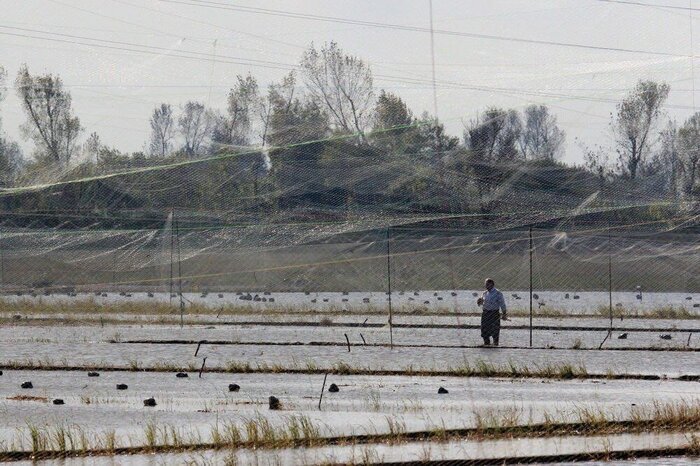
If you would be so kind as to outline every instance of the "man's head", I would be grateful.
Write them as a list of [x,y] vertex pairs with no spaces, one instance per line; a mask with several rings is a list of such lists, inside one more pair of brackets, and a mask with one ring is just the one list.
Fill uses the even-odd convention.
[[491,278],[487,278],[485,281],[485,288],[490,291],[490,290],[494,288],[495,284],[494,280]]

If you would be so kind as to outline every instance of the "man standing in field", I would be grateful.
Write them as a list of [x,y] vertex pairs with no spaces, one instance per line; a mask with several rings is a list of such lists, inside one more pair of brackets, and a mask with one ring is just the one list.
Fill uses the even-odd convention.
[[485,282],[485,286],[486,290],[477,301],[477,305],[482,306],[481,329],[481,335],[484,341],[484,346],[491,346],[491,338],[493,338],[493,346],[499,346],[500,322],[501,319],[508,320],[506,314],[507,311],[504,297],[500,290],[495,288],[495,283],[493,279],[487,278]]

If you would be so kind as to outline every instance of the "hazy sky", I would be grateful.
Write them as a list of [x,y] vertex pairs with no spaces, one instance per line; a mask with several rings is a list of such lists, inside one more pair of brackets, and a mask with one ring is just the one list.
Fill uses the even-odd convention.
[[[74,108],[85,129],[84,137],[96,130],[106,144],[124,151],[141,150],[149,134],[148,116],[156,104],[167,101],[176,107],[191,99],[224,109],[226,95],[237,74],[253,73],[263,86],[282,77],[291,69],[311,42],[337,41],[346,51],[368,60],[375,74],[375,86],[401,94],[416,114],[433,110],[430,43],[429,0],[37,0],[0,0],[0,64],[6,69],[10,86],[22,62],[34,73],[58,73],[73,96]],[[700,0],[643,0],[626,3],[592,0],[433,0],[438,106],[438,114],[451,133],[461,136],[464,122],[489,105],[520,108],[532,103],[549,104],[567,135],[567,161],[581,162],[576,137],[590,144],[610,145],[608,124],[616,103],[640,79],[666,80],[672,87],[667,113],[680,121],[691,115],[694,109],[692,56],[700,49],[691,37],[700,38]],[[19,126],[25,119],[12,88],[0,106],[3,129],[11,138],[20,140]],[[333,21],[314,19],[308,15],[339,18]],[[352,24],[357,21],[382,24]]]

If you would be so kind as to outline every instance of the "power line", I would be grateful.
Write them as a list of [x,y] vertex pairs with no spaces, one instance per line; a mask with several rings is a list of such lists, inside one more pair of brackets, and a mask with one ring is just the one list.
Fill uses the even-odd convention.
[[[370,27],[426,33],[431,33],[430,28],[372,21],[356,20],[338,17],[297,13],[289,11],[254,7],[245,7],[202,0],[160,0],[161,2],[210,8],[222,10],[234,11],[272,16],[276,16],[324,22],[359,25]],[[474,33],[440,29],[434,29],[434,34],[511,42],[564,47],[593,50],[656,55],[663,56],[682,57],[691,58],[686,55],[673,53],[647,50],[602,46],[555,41],[522,38],[488,34]]]
[[698,8],[677,6],[660,4],[650,3],[645,3],[637,1],[627,0],[593,0],[595,1],[605,3],[627,5],[655,8],[662,8],[675,10],[690,11],[700,11]]

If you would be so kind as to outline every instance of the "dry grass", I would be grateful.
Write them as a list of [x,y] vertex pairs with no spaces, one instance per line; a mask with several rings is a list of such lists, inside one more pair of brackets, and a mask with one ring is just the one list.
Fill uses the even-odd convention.
[[[2,300],[3,319],[20,325],[24,320],[15,320],[12,316],[41,316],[45,318],[56,316],[57,320],[70,322],[73,316],[81,322],[90,322],[105,325],[128,322],[129,315],[135,321],[147,320],[152,323],[179,323],[179,307],[155,300],[151,302],[142,299],[126,300],[109,303],[101,303],[91,298],[62,302],[49,302],[39,299],[22,299],[10,301]],[[200,303],[187,303],[185,316],[251,316],[258,320],[295,316],[320,317],[318,323],[325,326],[333,324],[332,316],[387,316],[387,309],[371,305],[342,306],[324,303],[322,307],[315,307],[304,304],[293,306],[274,303],[238,304],[226,304],[218,306],[205,305]],[[700,319],[700,313],[682,306],[662,306],[651,309],[643,309],[614,307],[614,317],[672,319]],[[416,316],[448,316],[471,317],[479,316],[480,312],[470,312],[458,311],[448,305],[428,308],[423,305],[393,305],[392,312],[397,315]],[[568,309],[547,306],[535,310],[536,317],[573,318],[609,316],[608,306],[601,306],[586,313],[571,313]],[[514,309],[509,312],[510,317],[529,317],[529,310]]]
[[99,454],[180,451],[232,448],[260,448],[275,449],[305,446],[375,444],[384,443],[395,444],[419,440],[442,441],[461,439],[486,439],[540,437],[571,435],[605,435],[665,431],[686,432],[690,435],[689,448],[697,447],[698,441],[694,434],[700,427],[700,401],[657,402],[650,405],[635,407],[625,416],[619,418],[599,408],[579,407],[566,414],[574,420],[563,420],[561,412],[543,415],[544,421],[523,420],[523,408],[515,407],[492,409],[483,409],[474,412],[474,427],[447,430],[443,425],[430,430],[415,432],[407,431],[405,423],[395,417],[386,417],[386,426],[381,433],[335,437],[323,436],[316,422],[307,416],[292,414],[275,424],[261,414],[238,421],[217,422],[210,427],[208,437],[205,441],[198,430],[165,424],[161,425],[152,420],[146,423],[141,438],[118,438],[113,431],[89,432],[77,425],[39,426],[28,424],[11,443],[0,444],[0,460],[10,458],[12,453],[28,452],[41,457],[42,452],[48,457],[50,453]]

